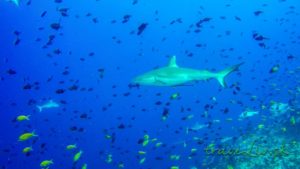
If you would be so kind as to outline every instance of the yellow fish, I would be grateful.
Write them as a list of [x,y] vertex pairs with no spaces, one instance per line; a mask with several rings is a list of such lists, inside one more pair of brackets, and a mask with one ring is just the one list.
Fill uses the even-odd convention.
[[138,151],[138,154],[141,155],[145,155],[147,153],[144,151]]
[[83,152],[83,151],[80,150],[79,152],[75,154],[73,158],[73,162],[77,162],[80,158]]
[[263,129],[264,127],[264,125],[263,124],[259,124],[258,127],[258,129]]
[[26,147],[21,151],[25,154],[31,152],[33,150],[32,147]]
[[149,135],[145,134],[147,135],[144,135],[144,140],[142,144],[144,146],[148,145],[149,141]]
[[53,160],[45,160],[41,162],[40,165],[42,167],[47,167],[51,165],[52,163],[53,165]]
[[149,139],[149,135],[145,134],[147,135],[144,135],[144,139],[147,140]]
[[87,164],[86,163],[84,164],[83,165],[81,169],[87,169]]
[[179,93],[175,93],[171,95],[170,98],[171,99],[176,99],[180,96]]
[[67,145],[66,148],[68,150],[76,149],[77,147],[77,145],[75,144],[69,144],[71,145]]
[[19,121],[31,120],[29,119],[30,115],[25,116],[27,115],[20,115],[16,118],[17,120],[17,121],[21,122]]
[[36,135],[34,131],[30,133],[25,133],[19,136],[19,141],[25,141],[33,137],[37,137],[39,135]]
[[160,147],[163,143],[161,142],[159,142],[155,144],[156,147]]
[[171,168],[169,169],[179,169],[179,167],[177,166],[171,166]]

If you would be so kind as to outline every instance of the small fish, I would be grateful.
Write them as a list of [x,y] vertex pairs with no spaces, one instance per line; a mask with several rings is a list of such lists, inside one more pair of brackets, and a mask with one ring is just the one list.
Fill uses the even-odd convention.
[[29,119],[30,115],[20,115],[16,118],[17,120],[17,121],[21,122],[19,121],[31,120]]
[[149,141],[149,135],[145,134],[147,135],[144,135],[144,140],[142,144],[144,146],[148,145]]
[[219,141],[222,143],[224,143],[228,141],[232,140],[232,137],[226,137],[222,139]]
[[47,167],[47,169],[50,165],[54,164],[53,161],[54,160],[45,160],[41,162],[40,165],[42,167]]
[[275,65],[270,69],[269,73],[274,73],[278,72],[278,71],[280,67],[278,64],[276,65]]
[[30,147],[26,147],[21,151],[25,154],[28,153],[34,150],[32,148],[31,146]]
[[107,139],[111,139],[113,137],[110,135],[106,134],[105,137]]
[[211,96],[211,100],[215,102],[217,101],[217,99],[214,95],[212,98]]
[[197,152],[197,149],[196,148],[192,148],[191,151],[191,153],[193,153]]
[[211,18],[205,17],[207,18],[200,19],[196,24],[197,27],[201,27],[203,23],[208,22],[213,18]]
[[84,164],[83,165],[81,169],[87,169],[87,164],[86,163]]
[[25,133],[19,136],[19,141],[24,141],[28,140],[33,137],[37,137],[39,135],[36,135],[34,131],[30,133]]
[[42,113],[43,109],[57,108],[61,106],[60,105],[52,100],[49,100],[49,101],[42,105],[38,105],[36,106],[38,109],[40,113],[41,111]]
[[295,117],[293,115],[290,119],[290,123],[293,125],[297,124],[296,123]]
[[174,100],[178,98],[180,95],[179,93],[175,93],[171,95],[170,98],[170,99]]
[[171,155],[170,158],[171,160],[175,160],[176,161],[180,159],[180,155]]
[[112,156],[111,154],[108,154],[106,160],[104,160],[108,163],[111,163],[113,161]]
[[53,23],[49,26],[53,29],[56,30],[56,31],[60,29],[61,27],[60,23]]
[[145,156],[144,158],[140,159],[139,163],[142,164],[145,162],[146,158]]
[[237,16],[235,16],[235,19],[239,21],[241,21],[241,18]]
[[120,162],[118,165],[118,168],[124,168],[124,166],[125,168],[124,163]]
[[241,117],[238,119],[243,119],[254,116],[254,115],[258,115],[260,113],[257,111],[245,110],[247,111],[242,112],[239,117]]
[[215,144],[213,143],[211,143],[206,147],[211,149],[215,147]]
[[164,143],[161,142],[159,142],[155,144],[155,147],[159,147]]
[[264,127],[264,125],[263,124],[259,124],[258,127],[258,129],[263,129]]
[[258,16],[262,14],[264,12],[262,11],[258,11],[260,10],[254,12],[255,17],[256,16]]
[[159,139],[156,138],[154,138],[150,140],[152,141],[150,142],[155,142]]
[[198,131],[205,128],[209,126],[208,124],[201,124],[198,122],[196,122],[193,126],[189,128],[189,130],[194,131]]
[[162,119],[163,121],[167,120],[167,119],[169,115],[169,109],[165,108],[164,109],[162,115]]
[[148,25],[148,23],[142,23],[138,28],[138,30],[137,35],[141,35],[144,31]]
[[145,155],[147,153],[144,151],[138,151],[138,154],[141,155]]
[[75,144],[69,144],[71,145],[67,145],[66,148],[68,150],[76,149],[77,147],[77,145]]
[[289,109],[290,111],[290,108],[288,104],[286,103],[282,103],[271,101],[270,112],[275,116],[281,115],[282,114],[288,111]]
[[79,152],[75,154],[73,158],[73,162],[77,162],[80,158],[83,152],[83,151],[80,150]]

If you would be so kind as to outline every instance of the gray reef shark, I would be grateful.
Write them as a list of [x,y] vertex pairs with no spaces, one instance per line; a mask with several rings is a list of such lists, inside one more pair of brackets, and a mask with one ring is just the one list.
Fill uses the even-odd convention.
[[49,100],[49,101],[45,103],[42,105],[37,105],[36,107],[38,108],[39,112],[42,112],[44,108],[45,109],[56,108],[60,107],[60,105],[52,100]]
[[178,86],[185,85],[192,82],[195,82],[203,80],[215,79],[219,82],[222,87],[223,87],[227,86],[224,80],[226,76],[227,76],[234,71],[236,71],[243,63],[238,64],[227,68],[221,71],[217,72],[212,72],[205,70],[201,70],[193,69],[189,68],[179,67],[176,62],[176,56],[172,56],[167,66],[150,71],[143,74],[135,78],[133,81],[134,84],[142,85],[159,86]]

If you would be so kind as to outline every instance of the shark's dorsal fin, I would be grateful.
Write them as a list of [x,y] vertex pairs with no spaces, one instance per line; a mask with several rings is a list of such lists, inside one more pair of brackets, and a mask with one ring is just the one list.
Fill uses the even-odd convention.
[[169,61],[168,67],[178,67],[177,63],[176,62],[176,57],[174,54]]

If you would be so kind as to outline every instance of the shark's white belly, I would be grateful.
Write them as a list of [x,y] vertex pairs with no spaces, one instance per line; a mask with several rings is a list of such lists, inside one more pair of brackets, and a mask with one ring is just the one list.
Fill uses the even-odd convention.
[[155,85],[162,86],[174,86],[183,84],[193,81],[193,78],[192,80],[189,76],[183,75],[178,75],[174,76],[171,76],[167,77],[163,76],[155,76]]
[[195,81],[202,80],[206,80],[212,77],[212,75],[210,72],[204,71],[200,71],[191,69],[181,68],[167,68],[169,69],[159,70],[155,73],[155,84],[152,85],[163,86],[172,86],[181,85]]

